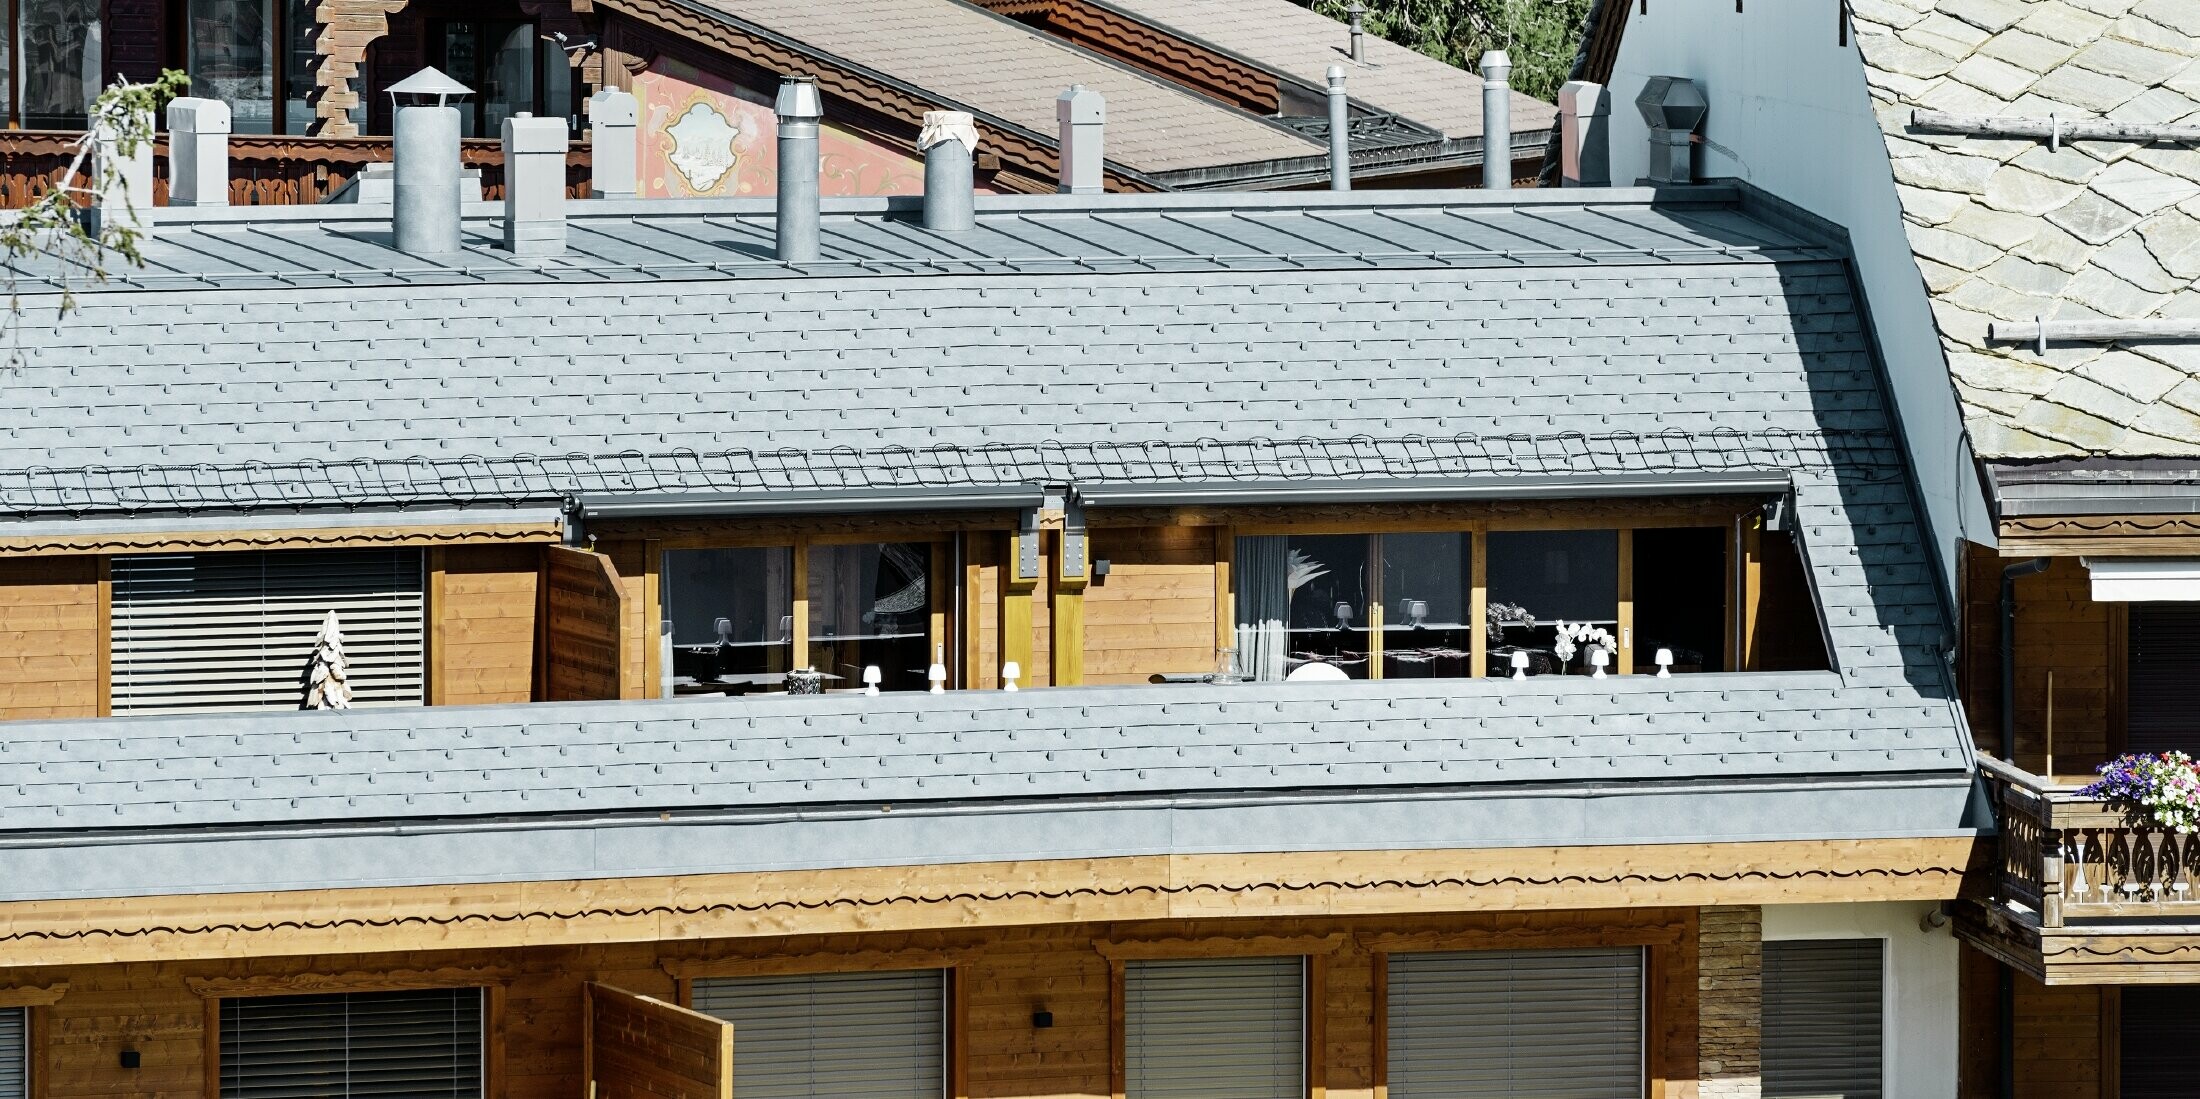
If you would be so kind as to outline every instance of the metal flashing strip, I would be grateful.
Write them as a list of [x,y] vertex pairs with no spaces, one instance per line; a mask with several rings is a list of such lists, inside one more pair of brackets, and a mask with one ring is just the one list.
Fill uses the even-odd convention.
[[1773,469],[1723,472],[1645,474],[1640,476],[1551,477],[1501,477],[1284,480],[1163,484],[1077,485],[1072,490],[1084,507],[1122,507],[1397,502],[1535,498],[1540,499],[1571,499],[1617,497],[1784,494],[1794,490],[1790,473]]
[[272,507],[245,512],[203,512],[167,517],[151,515],[105,519],[11,520],[0,516],[0,540],[51,537],[79,537],[103,535],[145,535],[149,530],[184,535],[208,532],[321,532],[391,528],[422,528],[489,524],[558,527],[564,516],[556,507],[508,507],[489,502],[470,507],[399,508],[347,511],[278,510]]
[[864,488],[771,492],[654,494],[645,496],[584,494],[576,499],[581,510],[592,518],[633,518],[774,515],[856,512],[878,513],[941,510],[1012,509],[1039,508],[1046,502],[1043,486],[1019,484],[999,486]]

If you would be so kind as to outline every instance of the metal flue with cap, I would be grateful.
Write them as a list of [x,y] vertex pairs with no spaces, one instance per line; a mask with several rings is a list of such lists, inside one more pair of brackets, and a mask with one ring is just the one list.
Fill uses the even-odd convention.
[[1651,132],[1651,152],[1648,177],[1654,183],[1692,184],[1693,135],[1708,113],[1708,99],[1691,79],[1672,76],[1654,76],[1649,79],[1635,100],[1638,110]]
[[918,145],[926,160],[923,202],[923,225],[936,232],[964,232],[974,227],[974,158],[978,138],[974,117],[967,112],[926,111]]
[[1509,79],[1512,63],[1504,50],[1489,50],[1482,55],[1479,62],[1483,80],[1483,185],[1486,190],[1510,189],[1512,176],[1511,93]]
[[819,259],[821,246],[821,221],[819,124],[822,117],[822,105],[813,76],[789,76],[782,81],[775,102],[778,166],[776,209],[776,257],[783,262],[810,262]]
[[392,219],[394,243],[399,251],[416,256],[445,255],[461,251],[461,208],[460,114],[449,100],[472,94],[470,89],[430,66],[388,88],[396,111],[393,132],[394,177]]

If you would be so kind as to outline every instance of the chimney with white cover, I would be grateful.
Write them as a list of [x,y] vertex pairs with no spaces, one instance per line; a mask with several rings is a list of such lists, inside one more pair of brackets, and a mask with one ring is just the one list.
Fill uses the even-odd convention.
[[1104,192],[1103,130],[1105,121],[1105,98],[1099,91],[1074,84],[1057,97],[1059,173],[1058,192],[1066,194],[1099,194]]
[[180,96],[168,103],[167,120],[170,139],[170,170],[169,205],[179,207],[228,206],[228,142],[232,129],[231,107],[220,100]]
[[430,66],[388,88],[395,104],[409,98],[417,102],[396,106],[393,133],[394,177],[392,215],[394,241],[398,250],[414,256],[440,256],[462,250],[461,202],[460,115],[449,99],[472,94],[470,89]]
[[505,162],[504,247],[516,255],[542,256],[562,253],[566,247],[565,177],[569,139],[566,121],[559,117],[535,117],[523,111],[503,120],[501,137]]
[[589,138],[591,158],[591,198],[634,198],[637,194],[637,145],[638,99],[630,92],[607,88],[594,93],[589,100]]
[[778,167],[776,214],[776,256],[782,262],[810,262],[819,259],[821,244],[821,223],[819,123],[822,117],[822,107],[813,76],[789,76],[782,81],[775,103]]
[[1506,52],[1501,49],[1484,52],[1479,61],[1483,81],[1483,185],[1486,190],[1510,189],[1512,176],[1512,165],[1509,73],[1512,65]]
[[923,201],[923,225],[936,232],[959,232],[974,228],[974,153],[978,138],[973,115],[965,112],[926,111],[918,144],[925,157],[925,177]]

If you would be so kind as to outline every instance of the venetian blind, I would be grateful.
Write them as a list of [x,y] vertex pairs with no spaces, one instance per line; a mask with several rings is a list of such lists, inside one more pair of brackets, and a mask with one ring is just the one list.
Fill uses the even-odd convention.
[[745,1099],[939,1099],[945,1093],[945,970],[929,969],[751,978],[704,978],[693,981],[692,1008],[732,1023],[734,1028],[734,1094]]
[[424,701],[422,555],[417,549],[365,549],[119,556],[112,562],[112,711],[116,713],[198,713],[298,709],[303,697],[303,678],[326,613],[335,611],[343,637],[354,706],[419,704]]
[[1884,941],[1878,939],[1766,941],[1762,957],[1762,1093],[1765,1099],[1879,1099],[1882,1093],[1882,1002]]
[[28,1095],[28,1025],[26,1008],[0,1008],[0,1099],[25,1099]]
[[221,1099],[295,1099],[399,1097],[410,1099],[478,1099],[482,1094],[482,992],[478,987],[346,994],[232,998],[221,1001],[219,1029]]
[[2119,1016],[2119,1080],[2123,1099],[2193,1099],[2200,1096],[2200,1078],[2194,1075],[2192,1057],[2195,1039],[2200,1037],[2200,987],[2186,985],[2130,986],[2121,989]]
[[2200,751],[2200,664],[2200,604],[2167,602],[2128,604],[2129,645],[2127,671],[2127,750],[2135,752]]
[[1388,1080],[1392,1099],[1476,1099],[1480,1097],[1547,1096],[1569,1099],[1638,1099],[1643,1089],[1643,952],[1638,948],[1612,949],[1395,953],[1388,957]]
[[1304,1041],[1304,960],[1296,956],[1128,962],[1124,971],[1126,1095],[1132,1099],[1183,1097],[1190,1099],[1299,1099],[1305,1094]]

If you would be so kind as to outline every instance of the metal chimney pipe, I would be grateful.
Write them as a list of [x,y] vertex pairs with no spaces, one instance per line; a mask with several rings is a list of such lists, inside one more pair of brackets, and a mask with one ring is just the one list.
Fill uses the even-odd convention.
[[1346,74],[1343,66],[1331,65],[1326,70],[1329,129],[1329,153],[1330,189],[1334,191],[1347,191],[1351,190],[1350,167],[1348,100],[1346,89]]
[[393,129],[394,180],[392,221],[396,247],[407,254],[421,256],[449,254],[461,251],[460,179],[460,115],[454,106],[416,105],[398,108]]
[[960,232],[974,228],[974,153],[978,138],[973,116],[964,112],[926,111],[918,143],[925,156],[923,223],[927,229],[939,232]]
[[169,205],[179,207],[228,206],[228,139],[232,129],[231,107],[219,100],[180,96],[169,103],[167,113],[171,147]]
[[1368,8],[1358,0],[1354,0],[1347,10],[1349,21],[1349,57],[1355,63],[1364,63],[1364,34],[1363,17]]
[[505,161],[504,248],[517,255],[556,255],[565,251],[567,240],[565,201],[566,156],[570,137],[565,119],[557,117],[538,117],[522,112],[503,120],[501,137]]
[[810,262],[820,258],[821,226],[819,123],[823,112],[813,76],[785,77],[778,91],[775,106],[777,126],[778,183],[776,213],[776,255],[782,262]]
[[1099,194],[1104,192],[1103,130],[1105,119],[1105,100],[1101,92],[1073,84],[1057,97],[1059,172],[1058,192],[1068,194]]
[[1606,187],[1611,185],[1609,128],[1610,96],[1602,84],[1585,81],[1568,81],[1559,92],[1559,109],[1561,136],[1561,177],[1563,187]]
[[1651,151],[1648,178],[1655,183],[1688,184],[1693,182],[1693,149],[1694,133],[1707,114],[1708,100],[1691,79],[1669,76],[1652,76],[1636,99],[1638,110],[1650,129]]
[[1483,185],[1486,190],[1510,189],[1512,174],[1509,74],[1512,66],[1506,51],[1490,50],[1480,57],[1480,69],[1483,76]]
[[591,198],[634,198],[637,193],[637,142],[638,100],[630,92],[614,89],[602,89],[589,98],[589,138],[591,154]]

